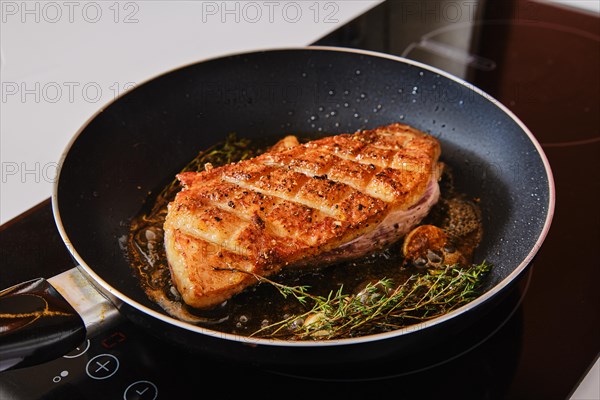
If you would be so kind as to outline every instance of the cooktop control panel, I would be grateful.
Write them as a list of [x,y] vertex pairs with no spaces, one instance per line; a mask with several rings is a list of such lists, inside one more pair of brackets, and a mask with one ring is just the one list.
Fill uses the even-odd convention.
[[[139,338],[140,334],[129,323],[122,323],[116,328],[85,341],[74,350],[60,358],[38,366],[8,371],[0,374],[0,396],[3,400],[22,399],[100,399],[150,400],[157,399],[161,389],[166,386],[164,378],[160,374],[161,368],[156,368],[156,363],[161,363],[146,350],[152,345],[153,338]],[[153,345],[159,346],[163,344],[158,342]]]

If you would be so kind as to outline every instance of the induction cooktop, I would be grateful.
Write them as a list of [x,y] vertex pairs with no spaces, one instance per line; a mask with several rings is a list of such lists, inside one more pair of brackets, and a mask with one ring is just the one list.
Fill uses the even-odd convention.
[[[554,173],[557,199],[554,220],[545,242],[534,261],[498,305],[462,332],[410,357],[391,356],[378,363],[341,366],[332,369],[276,368],[215,359],[166,342],[123,319],[115,327],[88,338],[70,353],[47,364],[0,373],[0,398],[5,399],[140,399],[177,398],[189,392],[201,397],[214,389],[224,396],[256,395],[309,397],[317,393],[340,396],[393,396],[397,398],[526,399],[567,399],[596,359],[599,351],[599,260],[592,251],[600,240],[600,210],[596,204],[600,191],[600,77],[600,31],[598,17],[533,2],[503,2],[501,8],[482,1],[476,7],[457,2],[386,1],[316,42],[315,44],[376,50],[413,59],[448,71],[485,90],[512,110],[531,130],[543,147]],[[74,266],[54,224],[50,204],[49,199],[0,227],[1,288],[29,279],[53,276]]]

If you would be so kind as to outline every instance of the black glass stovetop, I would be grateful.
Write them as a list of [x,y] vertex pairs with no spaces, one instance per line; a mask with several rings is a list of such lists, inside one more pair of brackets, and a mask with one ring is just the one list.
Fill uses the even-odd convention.
[[[315,43],[380,51],[421,61],[459,76],[490,93],[523,120],[540,142],[553,168],[557,195],[555,215],[549,235],[532,264],[497,306],[458,335],[408,358],[382,360],[377,366],[368,364],[330,370],[283,370],[210,359],[163,341],[125,320],[115,327],[88,340],[70,354],[44,365],[0,373],[0,399],[133,399],[178,398],[190,393],[200,397],[214,391],[227,398],[242,395],[294,397],[327,396],[388,396],[411,399],[568,399],[599,353],[599,301],[600,261],[594,250],[600,240],[600,210],[596,204],[600,194],[600,77],[600,18],[528,1],[507,1],[499,8],[473,2],[452,2],[462,17],[442,2],[387,1]],[[33,278],[53,276],[74,266],[55,226],[48,200],[0,227],[0,288]]]

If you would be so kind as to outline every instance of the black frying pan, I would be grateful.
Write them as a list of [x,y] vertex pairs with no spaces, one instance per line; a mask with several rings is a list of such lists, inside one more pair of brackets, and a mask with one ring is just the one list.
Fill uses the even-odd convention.
[[[481,313],[493,306],[531,262],[548,232],[554,208],[554,188],[550,167],[533,134],[506,108],[468,83],[420,63],[387,55],[355,50],[315,47],[246,53],[205,61],[168,72],[139,86],[109,104],[86,123],[65,152],[52,201],[59,231],[84,276],[119,309],[121,314],[169,340],[212,354],[261,363],[303,363],[368,360],[430,344],[476,320]],[[455,169],[458,189],[481,200],[485,236],[474,258],[488,261],[495,266],[483,295],[473,302],[442,317],[392,332],[335,341],[296,342],[249,338],[217,332],[173,319],[143,293],[123,250],[122,240],[128,236],[130,219],[138,214],[148,195],[161,189],[199,151],[224,139],[231,131],[248,138],[290,134],[308,135],[345,133],[401,121],[438,137],[442,144],[442,159]],[[77,317],[71,326],[61,322],[69,340],[57,339],[54,328],[44,327],[45,333],[24,334],[29,322],[20,324],[21,333],[1,335],[3,358],[16,367],[58,356],[82,341],[84,332]],[[20,298],[25,286],[6,291],[2,300]],[[42,356],[33,350],[33,342],[46,348]],[[15,336],[31,339],[25,347],[14,340]],[[52,336],[51,345],[40,340]],[[69,288],[58,290],[67,296]],[[37,324],[49,319],[37,318]]]

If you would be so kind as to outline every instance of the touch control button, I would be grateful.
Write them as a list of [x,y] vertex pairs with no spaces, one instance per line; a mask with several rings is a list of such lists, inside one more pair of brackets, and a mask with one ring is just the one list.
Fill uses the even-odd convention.
[[62,357],[67,358],[74,358],[78,357],[82,355],[89,349],[90,345],[90,340],[88,339],[76,348],[67,354]]
[[86,366],[86,371],[87,375],[93,379],[99,380],[106,379],[110,377],[115,374],[119,367],[119,363],[118,359],[114,356],[110,354],[101,354],[96,356],[89,360]]
[[154,400],[157,398],[158,392],[156,385],[149,381],[137,381],[128,386],[125,391],[123,397],[124,400]]

